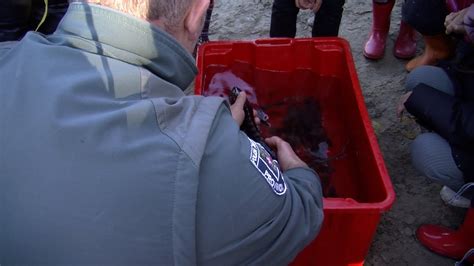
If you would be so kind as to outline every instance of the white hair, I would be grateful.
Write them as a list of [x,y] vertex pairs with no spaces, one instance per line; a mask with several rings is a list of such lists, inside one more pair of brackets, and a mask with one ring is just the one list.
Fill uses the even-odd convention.
[[88,2],[102,5],[133,15],[133,16],[148,20],[153,20],[162,19],[165,26],[169,31],[173,31],[183,19],[190,6],[194,0],[70,0],[70,2]]

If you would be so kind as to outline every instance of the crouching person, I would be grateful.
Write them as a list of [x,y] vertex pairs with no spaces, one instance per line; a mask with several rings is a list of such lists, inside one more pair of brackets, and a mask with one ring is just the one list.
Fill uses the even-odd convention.
[[474,82],[473,62],[474,56],[474,4],[457,14],[452,14],[447,17],[445,24],[448,32],[453,32],[464,35],[469,42],[461,42],[456,52],[456,59],[449,62],[440,62],[439,67],[429,66],[421,66],[417,68],[408,76],[406,85],[408,92],[402,96],[398,108],[399,116],[405,109],[410,113],[423,125],[432,132],[421,134],[413,141],[411,151],[413,164],[419,171],[432,180],[444,185],[440,193],[441,197],[447,204],[468,209],[463,224],[456,230],[436,225],[426,224],[422,225],[417,229],[416,236],[420,243],[437,254],[459,260],[474,262],[474,214],[473,203],[474,185],[474,94],[472,89]]

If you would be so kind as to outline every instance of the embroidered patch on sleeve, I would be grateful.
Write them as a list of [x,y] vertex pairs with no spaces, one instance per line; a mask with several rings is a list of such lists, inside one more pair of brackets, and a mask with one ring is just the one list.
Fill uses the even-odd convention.
[[278,162],[272,158],[262,145],[254,141],[249,138],[251,146],[250,157],[251,162],[263,176],[274,192],[274,193],[278,195],[282,195],[286,193],[287,187],[283,175],[280,170]]

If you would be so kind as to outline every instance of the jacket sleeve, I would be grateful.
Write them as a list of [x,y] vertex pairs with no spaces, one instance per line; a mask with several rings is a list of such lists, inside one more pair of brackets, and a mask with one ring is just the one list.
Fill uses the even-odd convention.
[[306,168],[294,168],[282,174],[287,187],[285,194],[277,195],[264,176],[251,162],[251,142],[234,121],[227,106],[223,106],[219,111],[212,127],[205,153],[200,166],[200,179],[197,206],[197,249],[198,263],[206,265],[283,265],[292,261],[299,251],[315,238],[323,221],[322,198],[321,185],[318,177],[313,170]]
[[18,41],[7,41],[5,42],[0,42],[0,59],[7,53],[15,46],[18,44]]
[[449,141],[452,145],[468,147],[474,147],[474,102],[470,101],[464,101],[460,99],[442,92],[424,84],[420,84],[413,89],[413,92],[405,104],[406,109],[420,121],[420,123],[435,131]]

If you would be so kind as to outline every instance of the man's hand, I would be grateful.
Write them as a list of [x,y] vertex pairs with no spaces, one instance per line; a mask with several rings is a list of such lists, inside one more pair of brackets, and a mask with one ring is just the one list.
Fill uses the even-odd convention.
[[231,113],[233,118],[237,123],[240,127],[245,117],[245,113],[243,109],[244,105],[246,101],[246,97],[247,97],[245,92],[241,91],[238,96],[234,103],[234,104],[231,105]]
[[446,29],[446,31],[445,31],[447,35],[452,33],[465,34],[465,29],[463,21],[464,21],[464,17],[468,10],[468,7],[457,12],[450,13],[445,19],[444,25]]
[[406,109],[404,104],[405,104],[409,97],[411,96],[412,92],[413,91],[411,91],[401,96],[397,106],[397,117],[401,119],[401,118],[403,114]]
[[314,12],[317,12],[321,6],[322,2],[322,0],[295,0],[295,5],[297,8],[305,10],[306,9],[310,9]]
[[[238,96],[235,102],[231,106],[231,113],[233,118],[237,123],[240,127],[241,126],[245,118],[245,114],[244,107],[247,97],[245,92],[241,91]],[[261,121],[260,120],[257,116],[257,112],[254,108],[253,110],[254,120],[257,126],[260,125]]]
[[279,164],[282,170],[286,171],[293,168],[302,167],[308,167],[306,163],[299,158],[295,153],[289,143],[274,135],[273,137],[265,139],[265,142],[271,147],[276,150]]

